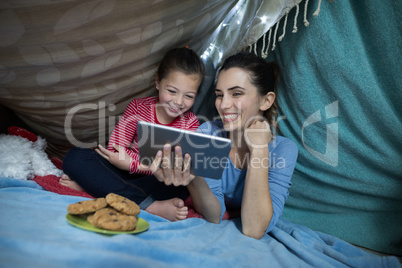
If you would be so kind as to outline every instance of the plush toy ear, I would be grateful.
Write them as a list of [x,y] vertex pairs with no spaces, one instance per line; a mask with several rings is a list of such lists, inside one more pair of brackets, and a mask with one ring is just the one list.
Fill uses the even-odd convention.
[[25,129],[15,126],[10,126],[8,129],[9,134],[12,135],[16,136],[20,136],[29,140],[33,142],[36,142],[38,138],[37,137],[35,134]]
[[265,111],[269,109],[273,104],[275,100],[276,96],[274,92],[268,92],[263,98],[260,107],[260,111]]

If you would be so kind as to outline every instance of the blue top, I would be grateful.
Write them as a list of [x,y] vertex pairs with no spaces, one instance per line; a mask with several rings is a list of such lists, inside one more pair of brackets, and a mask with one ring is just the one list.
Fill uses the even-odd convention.
[[[298,149],[295,143],[289,139],[281,136],[275,136],[269,146],[269,185],[273,208],[273,215],[270,223],[268,227],[267,232],[271,231],[275,225],[283,210],[285,202],[289,194],[288,190],[291,185],[291,179],[296,163],[298,153]],[[248,169],[238,169],[229,157],[222,175],[221,180],[206,178],[205,179],[214,195],[218,198],[221,206],[221,220],[227,207],[231,209],[236,209],[241,207],[246,174]],[[211,121],[202,124],[197,130],[197,132],[223,137],[227,137],[227,132],[223,130],[223,126],[221,121]]]

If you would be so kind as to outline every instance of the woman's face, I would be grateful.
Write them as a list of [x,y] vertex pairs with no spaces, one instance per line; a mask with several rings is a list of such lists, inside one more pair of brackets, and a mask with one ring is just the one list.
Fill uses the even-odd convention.
[[260,109],[263,99],[259,94],[256,87],[251,83],[249,75],[247,72],[240,68],[229,68],[231,69],[221,71],[218,77],[215,91],[216,97],[215,106],[222,120],[225,131],[244,130],[257,116],[261,117],[263,113]]
[[167,124],[171,122],[176,118],[189,110],[193,105],[201,81],[199,76],[193,74],[189,75],[179,71],[171,71],[166,77],[159,81],[156,81],[156,87],[158,91],[159,101],[156,110],[158,121],[164,124]]

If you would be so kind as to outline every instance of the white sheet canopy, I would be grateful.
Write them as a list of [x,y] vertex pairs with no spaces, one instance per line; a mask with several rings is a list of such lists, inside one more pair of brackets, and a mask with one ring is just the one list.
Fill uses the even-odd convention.
[[152,1],[146,0],[127,1],[121,0],[90,0],[85,1],[63,0],[37,0],[31,1],[16,0],[0,2],[0,104],[11,109],[39,135],[46,138],[53,154],[62,156],[70,146],[94,146],[98,143],[105,143],[115,124],[131,99],[154,94],[153,77],[159,62],[165,51],[171,48],[188,45],[204,59],[212,62],[214,67],[218,66],[225,57],[237,51],[249,48],[270,29],[295,6],[299,8],[299,0],[156,0]]

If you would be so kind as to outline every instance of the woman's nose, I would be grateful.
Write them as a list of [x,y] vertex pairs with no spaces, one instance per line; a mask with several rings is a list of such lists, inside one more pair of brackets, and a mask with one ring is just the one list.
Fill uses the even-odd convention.
[[223,96],[221,102],[220,107],[222,110],[227,109],[231,107],[232,103],[231,99],[228,97]]

